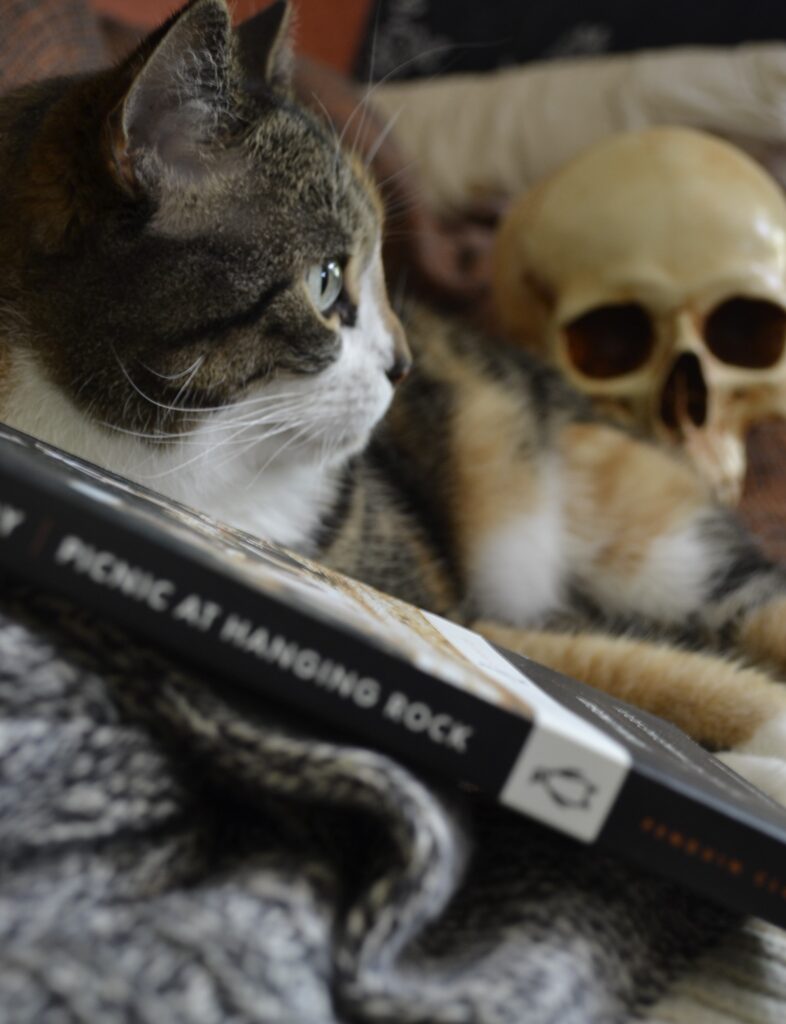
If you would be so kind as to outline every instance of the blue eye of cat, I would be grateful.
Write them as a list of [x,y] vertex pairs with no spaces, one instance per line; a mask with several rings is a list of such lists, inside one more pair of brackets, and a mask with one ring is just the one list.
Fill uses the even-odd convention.
[[318,311],[323,314],[328,313],[342,294],[344,279],[343,271],[339,262],[334,259],[328,259],[319,264],[314,264],[306,270],[305,281],[308,292]]

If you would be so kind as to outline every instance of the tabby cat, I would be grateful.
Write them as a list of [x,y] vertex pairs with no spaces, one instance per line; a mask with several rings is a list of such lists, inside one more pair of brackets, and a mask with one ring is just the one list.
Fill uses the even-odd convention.
[[[224,0],[192,0],[115,70],[30,86],[0,99],[0,415],[6,422],[259,535],[298,550],[403,598],[482,628],[488,636],[671,719],[713,749],[737,748],[730,761],[786,798],[786,781],[772,781],[768,757],[786,757],[786,697],[774,679],[786,672],[786,574],[767,561],[729,513],[714,504],[688,469],[658,449],[599,421],[553,371],[421,309],[409,314],[408,340],[386,297],[380,256],[381,208],[366,170],[328,127],[295,104],[288,91],[287,4],[278,2],[234,33]],[[743,667],[730,651],[768,668]]]

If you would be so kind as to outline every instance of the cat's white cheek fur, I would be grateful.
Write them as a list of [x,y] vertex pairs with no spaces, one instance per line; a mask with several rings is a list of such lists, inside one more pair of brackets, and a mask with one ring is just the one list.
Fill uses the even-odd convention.
[[327,443],[337,445],[344,455],[362,450],[368,441],[372,430],[385,414],[393,396],[393,388],[385,373],[394,361],[394,340],[379,303],[373,266],[365,271],[360,282],[357,321],[354,327],[345,327],[341,329],[342,344],[340,358],[316,380],[312,415],[317,422],[322,422]]
[[597,564],[603,564],[603,539],[599,545],[585,540],[578,547],[574,564],[582,568],[582,583],[589,593],[604,607],[624,615],[633,609],[661,622],[681,622],[702,604],[710,562],[706,546],[702,540],[702,522],[692,519],[668,533],[654,538],[641,550],[641,562],[633,573],[626,567],[614,572],[607,565],[602,572],[597,570]]

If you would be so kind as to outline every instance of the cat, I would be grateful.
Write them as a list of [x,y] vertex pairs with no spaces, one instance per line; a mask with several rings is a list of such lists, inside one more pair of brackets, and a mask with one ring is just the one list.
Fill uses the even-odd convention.
[[598,419],[554,370],[420,307],[409,310],[405,331],[387,299],[381,255],[382,207],[367,169],[325,122],[299,107],[289,92],[288,5],[279,1],[234,31],[224,0],[192,0],[115,69],[36,84],[0,98],[0,416],[5,422],[174,497],[226,522],[299,551],[399,597],[476,627],[495,640],[670,719],[749,776],[786,800],[786,693],[776,681],[786,672],[786,572],[768,561],[730,513],[716,505],[687,467],[662,450]]

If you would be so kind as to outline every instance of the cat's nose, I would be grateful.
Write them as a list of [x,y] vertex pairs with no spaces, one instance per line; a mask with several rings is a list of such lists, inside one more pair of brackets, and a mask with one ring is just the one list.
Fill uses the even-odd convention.
[[408,374],[412,366],[412,361],[410,357],[401,353],[397,353],[393,363],[386,371],[386,375],[390,382],[395,386],[402,382]]

